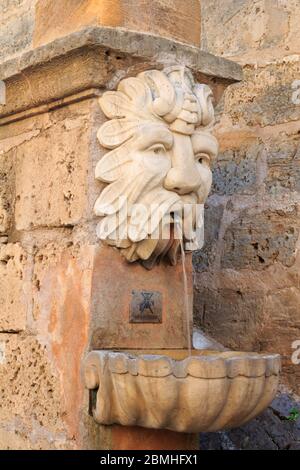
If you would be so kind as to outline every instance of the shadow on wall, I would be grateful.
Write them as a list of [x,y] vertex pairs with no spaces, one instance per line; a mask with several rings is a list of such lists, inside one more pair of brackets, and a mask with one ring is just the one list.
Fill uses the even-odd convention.
[[214,433],[204,433],[200,434],[200,449],[207,450],[300,450],[300,422],[299,418],[300,410],[300,401],[297,401],[286,393],[282,393],[274,400],[269,408],[258,417],[246,425],[236,429]]

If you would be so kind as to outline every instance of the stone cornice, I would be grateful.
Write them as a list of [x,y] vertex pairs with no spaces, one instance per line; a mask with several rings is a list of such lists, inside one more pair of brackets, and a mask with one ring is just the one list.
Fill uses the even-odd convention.
[[212,88],[216,103],[227,86],[242,79],[242,69],[238,64],[202,51],[198,48],[157,36],[129,31],[121,28],[96,27],[85,29],[54,41],[46,45],[39,47],[20,56],[0,64],[0,78],[5,84],[6,103],[0,104],[0,125],[16,120],[23,119],[28,115],[44,112],[47,107],[51,108],[56,101],[60,107],[73,97],[91,90],[114,89],[120,80],[127,76],[135,76],[140,72],[151,69],[161,69],[169,65],[185,65],[193,72],[197,81],[207,84]]
[[170,62],[188,66],[194,71],[210,76],[232,81],[239,81],[243,78],[241,66],[236,63],[200,50],[199,48],[158,36],[144,33],[129,31],[122,28],[100,27],[90,27],[63,37],[25,53],[18,57],[0,64],[0,79],[5,80],[25,71],[30,68],[42,65],[50,61],[66,55],[84,47],[99,46],[136,57],[161,63]]

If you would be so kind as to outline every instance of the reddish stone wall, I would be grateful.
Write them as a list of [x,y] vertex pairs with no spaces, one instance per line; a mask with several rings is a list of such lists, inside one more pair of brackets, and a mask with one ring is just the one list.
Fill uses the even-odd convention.
[[92,155],[87,122],[93,122],[93,104],[90,99],[51,112],[47,112],[0,127],[0,158],[1,192],[0,202],[2,221],[0,240],[0,379],[1,386],[0,429],[0,447],[4,449],[75,448],[80,446],[80,430],[83,410],[87,410],[80,370],[82,358],[88,344],[91,280],[93,257],[92,235],[87,242],[87,221],[91,217],[93,204],[86,201],[86,190]]

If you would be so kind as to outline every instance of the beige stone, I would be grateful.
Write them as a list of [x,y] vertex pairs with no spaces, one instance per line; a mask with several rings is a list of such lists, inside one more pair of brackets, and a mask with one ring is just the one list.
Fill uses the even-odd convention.
[[88,215],[87,192],[87,185],[89,157],[89,138],[88,121],[90,114],[90,103],[89,101],[76,105],[72,105],[52,113],[49,125],[35,136],[17,146],[15,151],[16,167],[15,171],[16,187],[15,223],[18,230],[26,230],[41,226],[53,226],[74,225]]
[[220,353],[204,351],[181,360],[174,360],[167,356],[149,355],[132,356],[123,352],[93,351],[87,356],[85,364],[85,384],[88,389],[95,390],[97,394],[93,412],[94,419],[101,424],[113,424],[117,423],[127,426],[137,425],[149,428],[166,429],[182,432],[214,431],[241,425],[258,415],[273,399],[277,390],[280,367],[280,359],[278,355],[262,355],[228,352]]
[[200,45],[200,5],[199,0],[167,0],[139,0],[138,8],[135,0],[79,0],[63,0],[59,2],[51,0],[38,0],[36,6],[34,41],[35,47],[57,38],[91,25],[101,25],[115,27],[121,27],[131,30],[144,31],[179,40],[183,42]]
[[209,51],[222,56],[233,57],[242,63],[265,63],[280,59],[287,55],[298,54],[299,50],[299,9],[298,0],[259,0],[255,2],[248,0],[228,0],[225,7],[223,0],[214,0],[207,2],[203,1],[201,5],[202,27],[202,45]]
[[2,233],[6,234],[9,230],[11,226],[12,221],[14,198],[14,172],[13,159],[14,157],[12,152],[8,152],[5,156],[1,151],[1,142],[0,144],[0,234]]
[[65,424],[62,418],[64,411],[64,405],[60,391],[58,374],[51,362],[45,347],[35,337],[26,335],[10,335],[6,334],[1,336],[5,343],[5,360],[0,366],[0,379],[1,383],[0,392],[1,398],[0,423],[1,449],[11,448],[15,445],[19,448],[39,448],[72,447],[72,437],[65,432]]
[[35,7],[35,0],[3,0],[0,5],[0,42],[1,46],[0,55],[0,62],[10,57],[13,57],[30,48],[32,44],[32,40],[34,27]]
[[32,307],[31,302],[31,261],[30,257],[19,244],[0,245],[0,331],[9,332],[23,331],[26,327],[27,319]]
[[264,269],[271,264],[276,262],[281,263],[285,266],[291,266],[294,264],[297,251],[297,244],[300,230],[299,217],[297,205],[286,210],[264,211],[260,213],[248,209],[245,213],[241,212],[240,217],[232,222],[225,233],[224,238],[224,253],[221,260],[221,266],[225,268],[233,268],[237,269],[252,268],[259,270]]

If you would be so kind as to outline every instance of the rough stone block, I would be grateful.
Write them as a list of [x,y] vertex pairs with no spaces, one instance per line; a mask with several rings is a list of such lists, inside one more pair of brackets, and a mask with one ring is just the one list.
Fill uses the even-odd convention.
[[13,153],[9,152],[5,154],[1,154],[1,142],[0,144],[0,233],[6,233],[10,230],[13,215],[14,195],[14,166]]
[[48,42],[56,38],[81,29],[85,26],[98,25],[115,27],[120,26],[128,29],[148,32],[176,39],[186,43],[200,45],[200,5],[198,0],[167,0],[139,0],[138,8],[135,0],[90,0],[76,0],[76,7],[74,12],[74,0],[66,0],[59,2],[51,0],[38,0],[36,10],[36,24],[34,38],[35,46]]
[[40,341],[47,346],[53,368],[57,371],[60,378],[61,394],[65,398],[61,399],[64,417],[64,426],[69,437],[73,436],[79,446],[80,436],[81,420],[79,416],[88,409],[88,395],[84,390],[84,386],[81,380],[81,362],[88,346],[88,337],[91,319],[91,287],[94,247],[87,245],[81,247],[77,245],[73,246],[71,241],[61,240],[44,245],[37,250],[34,260],[33,289],[34,315],[32,329],[38,331]]
[[273,211],[269,210],[257,213],[253,213],[249,211],[242,212],[238,218],[233,221],[226,231],[224,238],[224,249],[221,263],[223,268],[231,268],[235,269],[250,268],[261,270],[274,263],[279,262],[286,266],[292,266],[295,260],[296,246],[300,229],[299,217],[296,206],[289,211]]
[[6,245],[0,245],[0,331],[20,331],[26,329],[27,311],[31,308],[30,283],[30,258],[19,244],[10,244]]
[[[280,419],[284,420],[288,418],[292,409],[296,409],[300,408],[300,402],[295,400],[296,399],[286,393],[279,393],[273,401],[270,406],[276,415],[280,417]],[[300,423],[299,421],[299,427],[299,431],[300,429]],[[300,439],[300,434],[299,437]]]
[[296,351],[292,347],[293,342],[300,339],[300,318],[299,313],[300,297],[300,293],[297,286],[287,287],[283,286],[281,289],[271,292],[266,296],[264,312],[264,321],[262,325],[260,341],[260,346],[263,350],[272,351],[276,351],[282,355],[283,369],[283,376],[286,383],[297,391],[299,384],[300,374],[299,365],[292,362],[292,354]]
[[16,148],[16,195],[15,218],[17,230],[27,230],[35,227],[46,226],[57,226],[74,225],[87,215],[88,208],[87,195],[88,187],[89,153],[89,124],[88,119],[89,115],[90,101],[88,100],[53,112],[50,116],[50,125],[36,136],[29,140],[24,142]]
[[31,0],[2,0],[0,6],[0,42],[1,46],[0,55],[0,62],[21,52],[29,48],[31,45],[34,26],[34,2]]
[[291,192],[300,192],[300,141],[299,136],[290,140],[285,140],[282,138],[275,140],[268,149],[267,154],[268,173],[265,182],[267,190],[269,191],[271,195],[277,198],[284,194],[288,194]]
[[254,351],[257,347],[257,337],[260,330],[261,324],[263,318],[264,296],[262,292],[246,292],[242,292],[238,287],[236,290],[223,288],[217,290],[198,287],[194,293],[194,302],[195,318],[196,324],[215,339],[229,348],[235,350]]
[[298,5],[298,0],[282,0],[274,2],[273,0],[259,0],[255,2],[248,0],[226,0],[226,8],[223,0],[211,0],[201,2],[202,28],[202,44],[208,51],[219,55],[236,56],[256,62],[263,60],[274,60],[275,55],[286,55],[287,51],[292,54],[297,52],[299,45],[299,31],[298,27],[300,16]]
[[61,394],[59,376],[45,346],[35,336],[11,335],[1,335],[2,341],[5,341],[5,360],[0,366],[0,398],[1,402],[0,415],[0,448],[4,449],[11,448],[15,445],[19,448],[45,449],[58,448],[72,448],[72,437],[67,435],[63,418],[64,408],[64,401]]
[[221,222],[224,209],[224,205],[217,205],[215,206],[210,204],[209,199],[205,208],[204,217],[204,245],[202,249],[194,253],[193,254],[193,264],[195,271],[199,273],[208,269],[212,264],[214,260],[216,252],[216,243],[218,239]]
[[263,67],[246,69],[244,81],[228,90],[224,107],[224,111],[231,119],[235,125],[246,126],[272,126],[300,119],[300,106],[292,101],[294,90],[292,86],[295,79],[300,76],[300,65],[299,61],[286,61],[286,63],[269,64]]
[[228,150],[223,153],[218,155],[218,159],[213,168],[213,181],[212,192],[220,194],[224,194],[231,195],[235,193],[252,194],[255,192],[257,160],[261,150],[261,146],[257,145],[249,148],[244,148],[237,150]]

